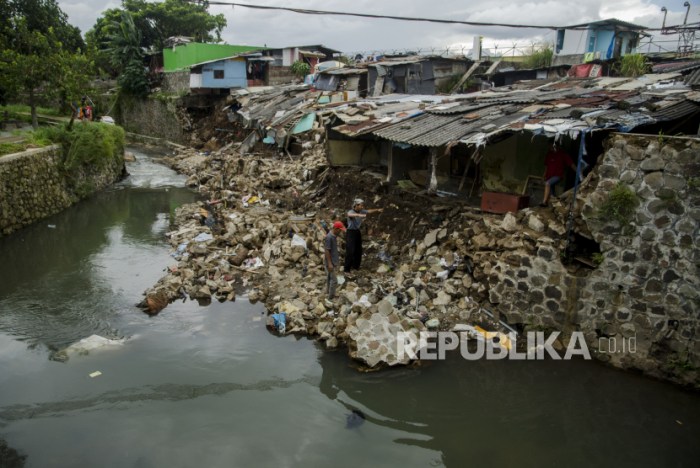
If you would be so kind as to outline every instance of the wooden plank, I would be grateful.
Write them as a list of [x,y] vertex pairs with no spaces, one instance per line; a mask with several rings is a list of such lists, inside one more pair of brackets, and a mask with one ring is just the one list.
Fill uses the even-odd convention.
[[487,76],[492,74],[500,64],[501,62],[501,60],[497,60],[489,67],[485,74]]
[[454,86],[450,92],[450,94],[454,94],[467,80],[476,70],[481,64],[482,62],[480,61],[476,61],[467,71],[460,79],[456,85]]
[[380,96],[383,90],[384,84],[384,76],[377,76],[377,78],[375,81],[373,92],[373,96],[375,97]]

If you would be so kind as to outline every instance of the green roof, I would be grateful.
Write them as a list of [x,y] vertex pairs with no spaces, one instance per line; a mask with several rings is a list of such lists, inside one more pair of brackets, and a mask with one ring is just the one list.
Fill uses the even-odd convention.
[[189,69],[193,65],[212,60],[228,58],[235,55],[262,49],[265,47],[221,44],[188,43],[171,48],[163,49],[164,72],[171,72]]

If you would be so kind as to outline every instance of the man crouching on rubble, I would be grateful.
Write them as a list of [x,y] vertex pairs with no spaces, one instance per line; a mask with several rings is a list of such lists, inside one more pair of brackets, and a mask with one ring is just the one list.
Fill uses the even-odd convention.
[[362,239],[360,229],[362,223],[367,214],[381,212],[383,209],[374,209],[368,210],[364,209],[364,204],[363,200],[358,198],[354,200],[352,209],[348,211],[347,215],[348,219],[347,224],[346,247],[346,253],[344,266],[344,270],[347,274],[353,269],[359,270],[361,264],[362,252]]
[[339,264],[339,255],[337,241],[337,235],[342,231],[346,231],[346,229],[342,222],[336,221],[327,235],[324,242],[324,264],[327,274],[327,299],[332,300],[335,295],[335,291],[337,283],[337,274],[336,269]]

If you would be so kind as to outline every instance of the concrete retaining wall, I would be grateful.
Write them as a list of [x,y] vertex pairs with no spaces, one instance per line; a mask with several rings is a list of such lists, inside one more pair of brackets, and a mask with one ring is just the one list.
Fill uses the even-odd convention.
[[118,122],[126,131],[164,139],[178,143],[184,143],[183,126],[177,119],[178,105],[179,100],[177,97],[169,98],[165,97],[159,98],[150,97],[146,99],[139,99],[128,97],[121,97],[117,107],[119,108],[116,118]]
[[124,174],[124,164],[123,155],[103,167],[82,167],[70,172],[64,169],[62,150],[59,144],[45,148],[33,149],[20,153],[0,157],[0,235],[5,235],[41,219],[61,211],[76,202],[106,187],[119,179]]
[[[581,268],[575,271],[562,265],[561,256],[565,249],[567,202],[563,203],[554,214],[529,210],[505,216],[501,223],[472,231],[470,242],[476,253],[474,278],[486,288],[489,303],[511,324],[524,324],[526,328],[584,332],[589,347],[597,358],[620,367],[640,370],[648,374],[700,388],[700,269],[700,141],[687,139],[669,139],[659,142],[659,138],[617,135],[595,170],[582,185],[578,198],[580,213],[575,230],[599,243],[602,262],[594,269]],[[625,184],[637,196],[638,204],[625,227],[617,221],[600,219],[600,209],[617,183]]]

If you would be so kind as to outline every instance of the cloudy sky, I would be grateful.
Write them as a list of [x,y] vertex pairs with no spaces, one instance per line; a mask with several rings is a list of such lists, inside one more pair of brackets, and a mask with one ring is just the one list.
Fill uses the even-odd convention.
[[[227,6],[209,6],[212,14],[223,13],[229,22],[223,33],[224,40],[231,44],[264,45],[275,47],[294,45],[322,44],[347,53],[416,49],[441,51],[451,46],[453,51],[461,47],[470,48],[474,35],[484,36],[484,46],[492,49],[496,47],[500,51],[542,40],[553,42],[554,33],[546,30],[493,27],[478,27],[330,16],[312,16],[280,11],[266,11]],[[667,24],[681,24],[686,10],[681,0],[397,0],[242,0],[241,3],[351,12],[473,21],[543,25],[569,25],[609,18],[615,18],[649,27],[660,27],[663,16],[660,10],[663,5],[668,9]],[[103,10],[120,6],[120,0],[57,0],[61,7],[68,15],[70,23],[79,27],[83,33],[90,29]],[[688,22],[700,22],[700,6],[697,0],[692,0]],[[675,50],[677,44],[659,42],[660,46]],[[654,39],[662,41],[669,38],[660,37]]]

